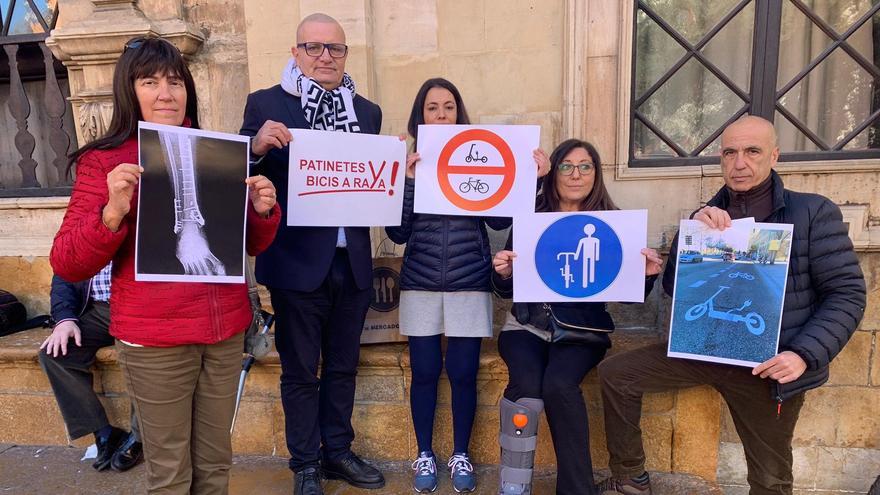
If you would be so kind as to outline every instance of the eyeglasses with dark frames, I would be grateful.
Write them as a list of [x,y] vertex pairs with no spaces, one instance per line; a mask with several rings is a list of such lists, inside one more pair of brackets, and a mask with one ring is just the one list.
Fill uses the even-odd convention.
[[296,46],[305,50],[306,54],[312,57],[320,57],[326,49],[332,58],[338,59],[343,58],[347,55],[348,47],[346,44],[338,43],[305,42],[303,43],[298,43]]
[[563,162],[557,166],[560,174],[565,176],[572,175],[576,167],[579,171],[579,175],[587,175],[595,170],[594,164],[590,163],[584,163],[576,165],[571,163],[567,163]]

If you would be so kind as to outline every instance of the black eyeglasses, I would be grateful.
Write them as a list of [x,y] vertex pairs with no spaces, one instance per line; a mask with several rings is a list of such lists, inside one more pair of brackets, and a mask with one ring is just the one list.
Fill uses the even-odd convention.
[[579,170],[580,175],[586,175],[590,173],[595,170],[594,164],[590,163],[584,163],[577,165],[570,163],[562,162],[557,167],[561,175],[572,175],[575,168]]
[[306,43],[298,43],[296,46],[305,50],[306,54],[312,57],[320,57],[326,48],[331,57],[336,59],[343,58],[347,55],[348,47],[346,44],[338,43],[304,42]]

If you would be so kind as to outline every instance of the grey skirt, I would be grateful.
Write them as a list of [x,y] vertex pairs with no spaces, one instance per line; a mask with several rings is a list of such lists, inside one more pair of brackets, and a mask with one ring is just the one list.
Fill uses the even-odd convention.
[[472,291],[454,292],[440,292],[407,290],[400,293],[399,315],[401,336],[428,336],[444,334],[448,337],[492,337],[492,298],[489,292]]

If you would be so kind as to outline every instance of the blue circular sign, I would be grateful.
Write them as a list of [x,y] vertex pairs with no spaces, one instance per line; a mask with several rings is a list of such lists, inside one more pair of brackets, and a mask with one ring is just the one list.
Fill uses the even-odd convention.
[[592,296],[601,292],[611,285],[619,273],[622,265],[622,249],[620,241],[613,229],[600,219],[586,214],[578,214],[561,218],[549,226],[542,234],[537,243],[535,251],[535,265],[539,275],[546,286],[558,294],[569,297],[585,297]]

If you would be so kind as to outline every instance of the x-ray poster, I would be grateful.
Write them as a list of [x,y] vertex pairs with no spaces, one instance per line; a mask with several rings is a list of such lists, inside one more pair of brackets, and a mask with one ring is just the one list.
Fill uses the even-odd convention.
[[533,151],[539,147],[540,127],[532,125],[507,125],[485,126],[461,125],[420,125],[418,133],[418,151],[421,160],[416,164],[414,209],[416,213],[444,214],[451,215],[510,217],[533,212],[537,172]]
[[396,136],[382,136],[367,134],[297,129],[289,129],[294,138],[290,144],[287,209],[287,225],[296,226],[389,226],[400,225],[403,200],[406,153],[406,144]]
[[135,260],[135,279],[141,281],[244,283],[246,212],[248,197],[245,180],[248,175],[249,155],[249,138],[245,136],[139,122],[139,161],[144,170],[139,184]]
[[513,249],[516,254],[513,264],[514,302],[644,302],[645,259],[640,250],[646,247],[647,231],[647,210],[619,210],[574,213],[533,213],[514,217],[513,232]]
[[734,221],[732,227],[721,231],[710,229],[701,222],[682,219],[679,232],[677,258],[668,355],[674,357],[753,367],[773,357],[777,353],[792,237],[792,225],[756,223],[752,220]]

